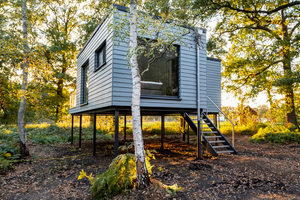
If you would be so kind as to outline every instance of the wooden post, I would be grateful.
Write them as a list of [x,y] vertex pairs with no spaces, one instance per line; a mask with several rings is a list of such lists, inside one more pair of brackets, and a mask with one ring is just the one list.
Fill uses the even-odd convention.
[[218,127],[218,125],[217,114],[212,115],[214,116],[214,117],[213,121],[216,128]]
[[186,137],[185,133],[186,127],[186,122],[184,118],[183,119],[183,141],[185,141]]
[[124,116],[124,140],[126,140],[126,113]]
[[93,116],[93,156],[97,155],[96,154],[96,113],[94,113]]
[[115,134],[114,149],[114,156],[117,157],[119,153],[118,154],[119,140],[119,111],[116,110],[115,113]]
[[164,149],[164,143],[165,129],[165,123],[164,125],[165,117],[163,113],[161,116],[161,149]]
[[188,127],[187,132],[187,143],[189,144],[190,139],[189,135],[190,137],[190,134],[189,125],[186,127]]
[[202,128],[201,121],[203,118],[203,111],[201,108],[200,113],[200,118],[201,119],[197,120],[198,127],[197,128],[197,159],[201,159],[201,150],[202,134]]
[[79,148],[81,148],[81,144],[82,130],[82,115],[80,115],[80,120],[79,124],[80,122],[79,127]]
[[71,142],[70,140],[72,146],[73,143],[73,133],[74,119],[74,115],[72,115],[71,124]]

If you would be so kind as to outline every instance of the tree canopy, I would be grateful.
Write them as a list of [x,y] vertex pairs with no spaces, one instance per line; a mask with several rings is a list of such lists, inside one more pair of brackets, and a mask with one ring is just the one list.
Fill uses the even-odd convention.
[[224,1],[212,0],[204,1],[200,0],[195,2],[195,7],[200,7],[199,11],[205,12],[204,17],[208,18],[213,16],[217,18],[218,22],[215,29],[215,33],[210,39],[208,43],[208,49],[212,55],[217,56],[224,59],[223,66],[224,67],[223,76],[226,80],[225,88],[241,98],[253,98],[260,92],[267,92],[269,101],[272,105],[272,94],[276,93],[284,95],[286,119],[286,123],[292,123],[298,126],[295,110],[294,99],[294,92],[299,83],[300,19],[300,1],[284,1],[280,0],[276,1],[265,0],[247,1],[238,1],[234,0]]

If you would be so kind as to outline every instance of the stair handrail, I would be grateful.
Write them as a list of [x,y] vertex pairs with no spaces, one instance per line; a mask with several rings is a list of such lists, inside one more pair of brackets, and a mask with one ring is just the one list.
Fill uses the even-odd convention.
[[210,101],[222,114],[231,122],[234,127],[235,125],[228,117],[215,103],[207,96],[207,97]]
[[235,125],[229,118],[216,104],[207,96],[207,98],[220,112],[230,121],[233,126],[232,133],[232,145],[234,148],[234,127]]

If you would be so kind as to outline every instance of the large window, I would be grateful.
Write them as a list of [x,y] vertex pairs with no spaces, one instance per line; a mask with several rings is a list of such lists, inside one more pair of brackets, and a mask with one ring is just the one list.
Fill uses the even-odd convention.
[[88,62],[82,66],[81,69],[81,104],[86,104],[88,101],[88,87],[89,71],[89,66]]
[[106,42],[104,41],[96,51],[95,54],[95,70],[98,70],[99,69],[106,64]]
[[[143,55],[138,58],[138,62],[140,73],[147,69],[148,65],[150,65],[149,70],[145,72],[141,78],[141,91],[142,95],[146,96],[150,95],[159,96],[179,96],[179,90],[178,67],[178,60],[179,46],[175,46],[175,50],[170,50],[164,51],[167,47],[163,47],[159,50],[158,50],[149,58]],[[143,45],[143,41],[139,38],[139,45]]]

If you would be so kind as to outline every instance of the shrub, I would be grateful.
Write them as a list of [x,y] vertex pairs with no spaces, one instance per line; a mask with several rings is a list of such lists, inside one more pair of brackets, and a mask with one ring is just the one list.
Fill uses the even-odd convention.
[[[91,189],[91,193],[92,199],[105,199],[113,196],[123,191],[127,191],[132,188],[133,188],[136,181],[136,167],[135,158],[134,154],[126,153],[127,154],[122,154],[116,157],[112,162],[107,170],[103,174],[99,174],[93,179],[92,174],[88,177],[82,170],[78,179],[85,177],[87,177],[92,185]],[[146,166],[149,174],[151,174],[151,170],[152,166],[150,164],[149,160],[150,160],[149,156],[146,156]]]
[[290,125],[286,127],[282,125],[268,125],[268,126],[264,128],[260,128],[258,132],[256,134],[249,138],[250,143],[251,142],[260,143],[281,143],[300,142],[300,134],[299,130],[294,127],[295,126]]

